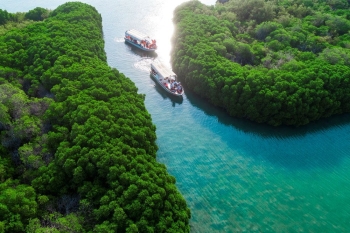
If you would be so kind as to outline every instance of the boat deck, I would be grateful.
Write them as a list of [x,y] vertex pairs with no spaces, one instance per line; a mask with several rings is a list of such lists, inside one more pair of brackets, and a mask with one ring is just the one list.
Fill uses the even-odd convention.
[[176,74],[169,68],[165,66],[161,63],[152,63],[151,66],[155,71],[157,71],[158,74],[164,78],[169,77],[176,77]]
[[142,40],[150,39],[150,37],[141,32],[138,31],[134,29],[132,29],[127,31],[126,30],[126,34],[132,37],[141,41]]

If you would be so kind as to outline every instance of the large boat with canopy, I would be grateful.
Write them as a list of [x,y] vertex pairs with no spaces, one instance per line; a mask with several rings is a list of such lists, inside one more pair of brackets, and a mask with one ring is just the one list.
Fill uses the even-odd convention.
[[157,48],[156,40],[151,38],[143,33],[136,30],[134,29],[130,29],[132,30],[127,30],[125,33],[125,38],[124,36],[125,42],[126,42],[144,51],[154,52]]
[[177,76],[171,69],[167,67],[163,64],[159,62],[156,61],[151,64],[151,69],[150,74],[157,83],[168,93],[174,96],[178,97],[182,97],[184,93],[184,90],[180,82],[177,81]]

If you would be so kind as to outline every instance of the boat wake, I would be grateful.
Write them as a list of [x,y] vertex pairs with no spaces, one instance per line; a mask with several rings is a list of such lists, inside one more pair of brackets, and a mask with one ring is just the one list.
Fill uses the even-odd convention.
[[143,58],[142,58],[136,62],[134,63],[134,67],[140,70],[149,72],[150,70],[150,66],[154,59],[149,57],[145,57]]
[[125,41],[124,38],[125,37],[118,37],[114,38],[114,41],[118,43],[120,43]]

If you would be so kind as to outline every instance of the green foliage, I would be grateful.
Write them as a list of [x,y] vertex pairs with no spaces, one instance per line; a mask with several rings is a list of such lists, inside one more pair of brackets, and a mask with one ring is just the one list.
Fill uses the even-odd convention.
[[265,40],[266,37],[272,32],[279,28],[280,28],[284,27],[280,24],[275,22],[267,21],[268,22],[264,22],[258,25],[257,26],[255,30],[256,30],[256,38],[259,40]]
[[[24,190],[29,193],[22,201],[22,207],[14,210],[7,206],[7,202],[0,197],[0,207],[5,211],[0,226],[7,232],[176,232],[189,232],[190,211],[175,185],[175,178],[168,174],[165,166],[156,161],[157,150],[155,128],[150,115],[146,110],[144,103],[145,96],[137,93],[137,89],[130,79],[107,65],[102,32],[102,20],[96,9],[86,4],[75,2],[69,2],[52,11],[44,21],[31,24],[24,28],[9,31],[0,37],[0,122],[1,141],[0,178],[3,181],[13,177],[18,178],[15,189],[7,185],[5,194]],[[25,15],[33,20],[43,20],[44,8],[36,8]],[[221,26],[211,33],[223,33],[212,42],[219,43],[230,30],[221,31]],[[26,202],[34,208],[25,214],[21,208],[26,208]],[[225,55],[226,48],[219,45],[216,49]]]
[[344,18],[339,16],[333,16],[335,17],[331,17],[329,20],[325,21],[326,26],[328,26],[331,30],[332,36],[341,35],[348,33],[350,29],[350,23],[349,19]]
[[27,167],[33,167],[37,168],[43,164],[42,158],[45,156],[45,151],[43,151],[43,143],[45,143],[45,139],[43,127],[44,121],[42,116],[51,101],[52,100],[46,98],[40,99],[35,98],[29,99],[27,95],[20,89],[9,83],[0,84],[0,102],[1,100],[0,109],[0,137],[1,145],[9,151],[13,156],[14,163],[21,163]]
[[6,180],[10,178],[14,175],[14,169],[10,159],[8,155],[9,155],[9,152],[2,146],[0,146],[0,155],[1,153],[0,162],[0,182],[2,183]]
[[5,10],[1,10],[0,8],[0,25],[2,25],[6,23],[6,22],[10,20],[11,16],[11,14],[10,14]]
[[45,222],[45,226],[42,226],[39,219],[38,218],[32,219],[29,222],[29,223],[26,228],[26,232],[31,233],[42,233],[47,232],[54,233],[58,232],[63,233],[77,232],[84,233],[85,231],[81,224],[81,219],[75,214],[71,214],[64,216],[63,215],[59,213],[55,212],[50,214],[43,217]]
[[49,11],[49,10],[39,7],[34,8],[36,9],[31,10],[25,14],[25,18],[30,20],[37,21],[41,21],[48,17]]
[[[249,0],[250,1],[230,0],[223,4],[219,3],[214,7],[207,7],[197,1],[185,3],[175,10],[174,21],[176,26],[173,41],[174,45],[171,56],[173,69],[186,84],[188,89],[208,100],[213,104],[226,109],[229,114],[236,117],[243,117],[261,123],[265,123],[277,126],[281,124],[299,126],[321,118],[349,111],[350,86],[349,79],[350,68],[349,63],[349,4],[345,1],[302,1],[292,2]],[[229,13],[236,15],[228,17]]]
[[343,49],[341,48],[335,47],[333,48],[327,48],[322,51],[319,55],[319,59],[321,59],[326,62],[333,65],[337,65],[335,64],[341,65],[350,66],[350,50]]
[[[230,1],[226,2],[224,6],[225,6],[227,10],[232,12],[236,15],[238,20],[241,21],[246,21],[253,20],[259,24],[260,23],[264,21],[268,21],[273,19],[275,15],[276,6],[271,2],[273,1],[253,0],[247,1],[241,0],[238,0],[234,1]],[[222,7],[221,6],[221,11],[224,11]]]
[[37,207],[35,190],[32,187],[25,185],[18,184],[18,181],[7,180],[0,184],[0,221],[4,224],[3,228],[5,232],[24,232],[25,226],[28,222],[30,218],[36,217]]

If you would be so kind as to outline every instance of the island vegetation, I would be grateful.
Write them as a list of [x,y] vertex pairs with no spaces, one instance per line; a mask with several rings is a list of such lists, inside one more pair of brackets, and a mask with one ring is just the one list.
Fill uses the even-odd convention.
[[132,81],[117,70],[107,65],[103,37],[101,16],[93,6],[77,2],[69,2],[52,11],[38,7],[26,13],[10,13],[0,9],[0,195],[0,232],[183,232],[189,232],[190,211],[184,199],[175,186],[175,178],[167,173],[166,167],[156,161],[156,128],[144,104],[144,95],[140,94]]
[[171,54],[173,69],[186,86],[186,90],[194,92],[216,106],[223,108],[233,117],[245,118],[260,123],[265,123],[276,126],[283,125],[301,126],[325,117],[350,111],[350,2],[346,0],[304,0],[290,1],[268,0],[230,0],[217,2],[215,6],[206,6],[197,1],[189,1],[177,7],[174,13],[175,32],[172,39],[173,47]]

